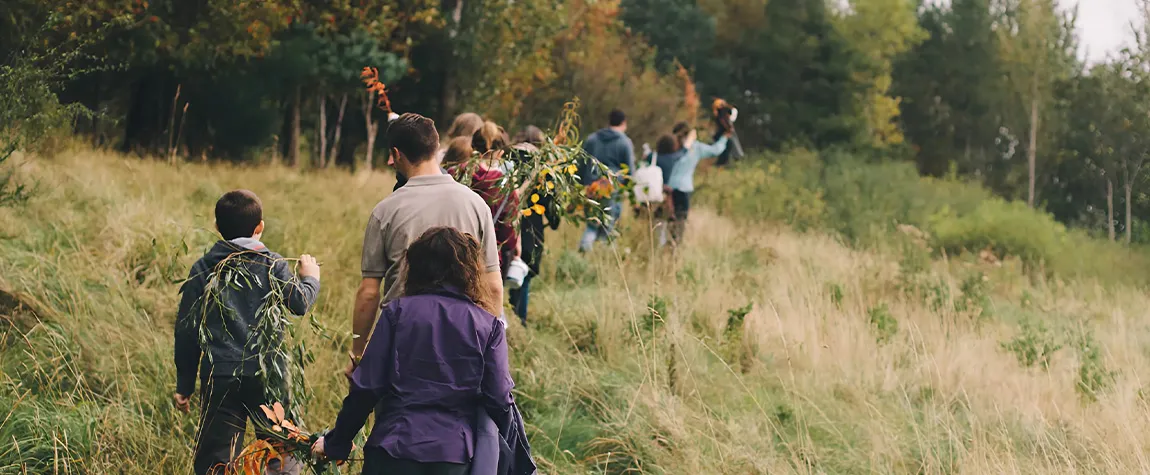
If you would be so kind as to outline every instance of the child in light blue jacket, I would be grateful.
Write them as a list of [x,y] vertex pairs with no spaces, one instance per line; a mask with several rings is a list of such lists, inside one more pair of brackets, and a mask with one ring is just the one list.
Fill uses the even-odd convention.
[[682,142],[682,149],[687,152],[675,162],[668,181],[668,185],[672,190],[672,201],[674,209],[673,222],[671,229],[672,239],[676,245],[681,243],[690,206],[690,197],[694,190],[693,177],[698,164],[701,160],[719,156],[726,148],[729,135],[722,136],[713,144],[700,143],[697,139],[697,130],[691,129]]

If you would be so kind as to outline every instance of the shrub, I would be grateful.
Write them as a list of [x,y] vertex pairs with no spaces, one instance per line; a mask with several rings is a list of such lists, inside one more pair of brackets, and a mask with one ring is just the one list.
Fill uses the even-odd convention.
[[801,230],[817,227],[823,223],[826,206],[816,182],[812,182],[811,175],[817,177],[818,157],[814,152],[799,151],[783,155],[766,155],[749,159],[706,177],[699,188],[701,201],[710,205],[723,214],[747,219],[783,222]]
[[1091,331],[1082,329],[1075,342],[1079,358],[1078,380],[1076,384],[1076,389],[1083,398],[1092,401],[1097,400],[1098,394],[1109,388],[1113,383],[1118,373],[1109,369],[1103,360],[1100,343],[1095,340]]
[[1042,322],[1033,322],[1029,319],[1023,319],[1020,324],[1020,333],[1010,340],[1000,344],[1003,349],[1014,354],[1020,364],[1025,367],[1032,367],[1038,363],[1044,370],[1048,368],[1051,356],[1062,347],[1049,332]]
[[25,202],[29,197],[29,191],[26,185],[16,181],[14,171],[7,169],[6,163],[15,151],[16,147],[13,143],[6,149],[0,151],[0,206],[9,206]]
[[868,319],[874,330],[876,335],[876,341],[881,344],[889,342],[899,331],[899,325],[898,320],[894,318],[886,304],[883,304],[877,307],[872,307],[867,310]]
[[969,276],[963,280],[960,286],[961,298],[955,304],[955,310],[959,312],[969,312],[976,313],[977,320],[992,317],[992,302],[990,296],[990,285],[989,278],[984,274],[979,272]]
[[973,212],[963,215],[957,215],[951,210],[946,210],[934,219],[931,228],[936,245],[950,253],[956,254],[966,251],[989,249],[999,257],[1016,256],[1026,264],[1032,266],[1047,261],[1063,249],[1068,234],[1065,226],[1057,222],[1049,215],[1034,211],[1021,202],[1009,202],[994,198],[982,202]]
[[899,224],[909,224],[925,230],[932,215],[945,208],[955,209],[965,213],[990,195],[980,187],[952,180],[921,178],[913,164],[906,162],[869,163],[855,156],[833,150],[823,155],[827,162],[823,182],[830,226],[855,243],[872,244],[882,239]]

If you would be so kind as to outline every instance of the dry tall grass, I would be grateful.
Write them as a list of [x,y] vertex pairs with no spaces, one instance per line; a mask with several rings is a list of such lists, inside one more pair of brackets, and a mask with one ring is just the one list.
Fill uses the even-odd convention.
[[[701,208],[692,213],[687,245],[676,255],[653,248],[643,220],[629,219],[623,240],[586,258],[571,253],[580,230],[567,226],[549,238],[549,256],[533,289],[530,330],[514,325],[510,339],[519,399],[544,473],[1123,473],[1150,472],[1146,451],[1150,425],[1143,387],[1150,361],[1149,298],[1136,289],[1030,279],[1012,261],[998,267],[968,259],[914,263],[914,250],[854,251],[831,236],[737,223]],[[51,159],[25,158],[19,169],[23,179],[38,182],[36,196],[24,207],[0,208],[0,288],[36,306],[36,313],[0,308],[0,369],[0,473],[184,473],[189,465],[194,419],[172,411],[171,332],[178,281],[211,240],[211,209],[218,195],[235,186],[253,189],[265,201],[268,246],[286,255],[314,253],[325,267],[318,317],[336,330],[348,331],[364,220],[374,204],[391,190],[391,178],[383,174],[350,176],[338,171],[301,174],[288,169],[192,165],[176,167],[80,150]],[[331,423],[343,395],[340,367],[347,338],[316,342],[319,360],[307,373],[317,398],[304,412],[312,429]],[[1061,345],[1047,368],[1023,366],[1002,344],[1023,334],[1022,322],[1042,322],[1050,330],[1017,347],[1034,349],[1043,339]]]

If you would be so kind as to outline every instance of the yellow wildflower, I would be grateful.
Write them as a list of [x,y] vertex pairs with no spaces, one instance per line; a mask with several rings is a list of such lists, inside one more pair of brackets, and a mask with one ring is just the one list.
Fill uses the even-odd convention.
[[539,199],[540,201],[540,196],[537,194],[532,194],[531,198],[531,202],[534,203],[538,203]]
[[573,164],[569,165],[568,164],[567,171],[570,174],[575,174],[578,170],[577,166]]
[[553,190],[555,186],[553,182],[547,182],[546,184],[546,188],[548,191]]
[[532,209],[530,208],[526,209],[525,209],[521,212],[523,216],[528,217],[532,215]]
[[545,212],[544,206],[537,204],[536,204],[529,210],[535,210],[533,211],[537,214],[543,215]]

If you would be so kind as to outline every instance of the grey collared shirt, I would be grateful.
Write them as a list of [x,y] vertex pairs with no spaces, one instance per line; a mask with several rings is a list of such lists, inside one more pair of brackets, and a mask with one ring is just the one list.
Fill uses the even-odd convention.
[[442,226],[451,227],[473,236],[481,243],[487,272],[499,272],[499,259],[491,211],[482,198],[467,187],[458,183],[449,175],[424,175],[410,178],[406,184],[381,201],[372,212],[365,231],[360,272],[364,278],[384,278],[384,305],[402,295],[401,263],[406,249],[428,229]]

